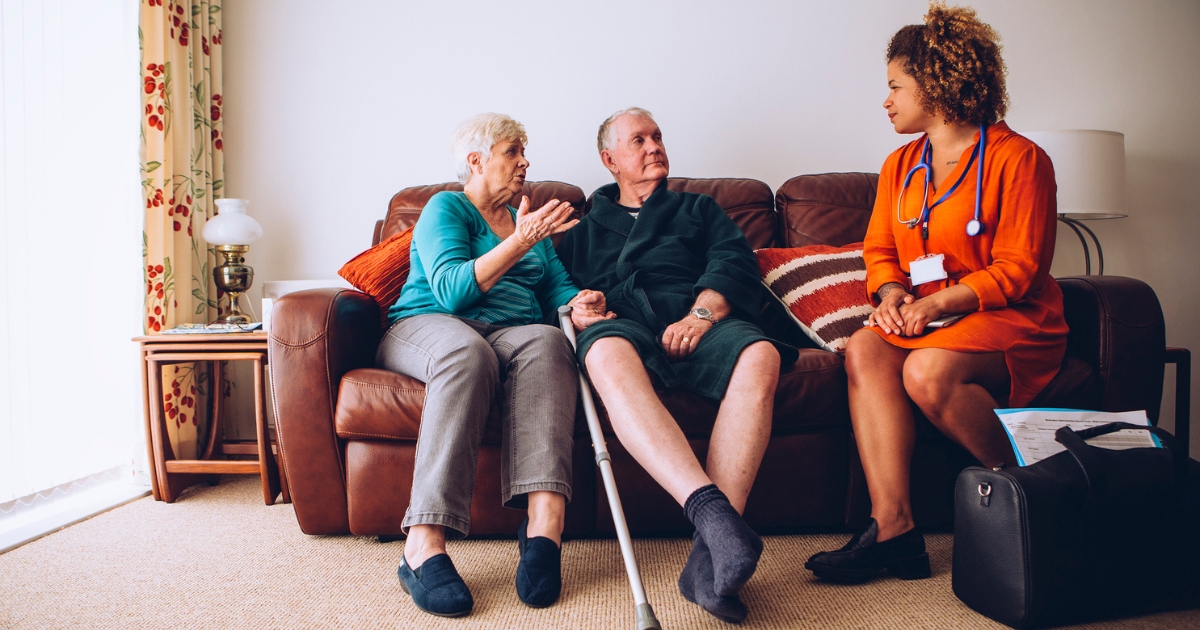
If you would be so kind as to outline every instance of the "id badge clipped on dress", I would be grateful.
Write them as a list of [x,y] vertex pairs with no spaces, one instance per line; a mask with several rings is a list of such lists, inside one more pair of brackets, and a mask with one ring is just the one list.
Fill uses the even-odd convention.
[[947,278],[948,275],[944,268],[944,254],[928,254],[914,260],[910,264],[910,280],[913,287],[930,282],[940,281]]

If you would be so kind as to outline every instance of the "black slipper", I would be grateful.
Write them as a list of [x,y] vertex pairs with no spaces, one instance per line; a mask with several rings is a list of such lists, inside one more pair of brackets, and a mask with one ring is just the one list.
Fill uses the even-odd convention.
[[421,610],[441,617],[460,617],[468,614],[473,608],[473,598],[465,583],[457,572],[448,555],[438,554],[428,559],[415,570],[409,568],[403,556],[398,569],[398,574],[403,590],[412,596],[414,604]]
[[561,593],[561,548],[548,538],[540,536],[527,539],[528,518],[519,527],[518,540],[520,559],[516,575],[516,590],[521,601],[530,607],[541,608],[549,606],[557,601]]

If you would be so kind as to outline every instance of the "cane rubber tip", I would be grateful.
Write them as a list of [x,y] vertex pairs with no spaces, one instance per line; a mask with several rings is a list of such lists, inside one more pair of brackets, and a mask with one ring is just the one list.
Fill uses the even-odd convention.
[[661,630],[661,626],[655,615],[650,603],[645,604],[640,604],[636,606],[636,612],[637,626],[638,630]]

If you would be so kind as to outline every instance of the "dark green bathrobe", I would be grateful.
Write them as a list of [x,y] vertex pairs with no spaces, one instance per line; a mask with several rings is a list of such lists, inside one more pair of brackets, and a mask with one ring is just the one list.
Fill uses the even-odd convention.
[[[621,336],[634,344],[649,371],[666,387],[683,386],[716,401],[722,398],[739,354],[747,345],[764,340],[775,344],[785,365],[795,361],[796,349],[766,337],[753,323],[761,308],[762,292],[757,261],[743,233],[710,196],[669,191],[664,180],[640,209],[637,220],[616,204],[620,191],[614,182],[595,191],[592,210],[577,226],[565,234],[557,252],[577,286],[605,292],[608,308],[618,315],[618,319],[596,323],[578,335],[578,354],[581,366],[591,344],[602,337]],[[661,344],[661,335],[667,326],[684,318],[703,289],[711,289],[723,295],[733,310],[704,335],[694,353],[679,361],[669,361]]]

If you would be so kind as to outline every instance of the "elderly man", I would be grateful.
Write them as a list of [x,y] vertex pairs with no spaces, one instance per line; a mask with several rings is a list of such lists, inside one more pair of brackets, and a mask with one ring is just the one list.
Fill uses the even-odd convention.
[[[738,623],[748,614],[737,593],[755,571],[763,545],[741,516],[770,436],[774,395],[782,358],[794,362],[796,350],[768,339],[753,323],[762,302],[757,262],[745,236],[711,197],[667,190],[669,164],[660,129],[647,110],[632,108],[615,113],[600,126],[598,141],[601,160],[617,181],[594,192],[592,211],[563,239],[559,255],[577,283],[603,291],[616,318],[598,322],[578,335],[578,354],[607,411],[617,437],[638,462],[681,504],[696,530],[692,551],[678,581],[681,594],[722,620]],[[720,403],[705,467],[697,460],[682,430],[655,394],[654,382],[666,387],[683,387]]]

